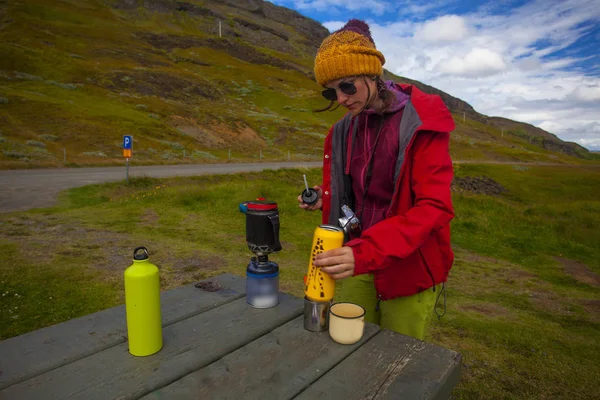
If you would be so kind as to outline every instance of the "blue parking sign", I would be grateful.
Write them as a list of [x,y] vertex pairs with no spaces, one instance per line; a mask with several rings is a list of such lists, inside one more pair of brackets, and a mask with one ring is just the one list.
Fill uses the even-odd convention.
[[132,149],[132,136],[129,135],[125,135],[123,138],[123,148],[126,149]]

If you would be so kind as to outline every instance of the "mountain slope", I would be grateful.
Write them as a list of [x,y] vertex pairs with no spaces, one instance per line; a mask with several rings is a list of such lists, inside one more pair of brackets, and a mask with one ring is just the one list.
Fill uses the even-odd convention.
[[[293,11],[262,1],[76,0],[24,0],[18,1],[0,1],[0,114],[0,166],[7,168],[35,166],[85,165],[122,163],[122,135],[134,135],[134,162],[139,163],[224,162],[235,160],[319,159],[324,137],[330,125],[343,115],[343,111],[313,113],[324,104],[312,74],[313,58],[321,41],[329,33],[322,25]],[[455,116],[457,128],[453,134],[452,153],[455,158],[563,162],[576,162],[578,157],[591,157],[589,152],[565,143],[551,134],[543,135],[514,121],[507,123],[481,115],[465,102],[418,82],[409,81],[429,92],[440,94]],[[399,81],[409,82],[407,78],[393,77]]]

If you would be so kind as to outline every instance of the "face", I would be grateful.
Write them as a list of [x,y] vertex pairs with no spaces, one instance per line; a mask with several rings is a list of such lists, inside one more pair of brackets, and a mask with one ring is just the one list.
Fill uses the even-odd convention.
[[322,95],[327,99],[336,101],[342,106],[346,108],[351,112],[358,113],[364,108],[368,101],[369,92],[372,96],[376,91],[376,84],[371,78],[361,76],[359,77],[350,77],[334,80],[326,84]]

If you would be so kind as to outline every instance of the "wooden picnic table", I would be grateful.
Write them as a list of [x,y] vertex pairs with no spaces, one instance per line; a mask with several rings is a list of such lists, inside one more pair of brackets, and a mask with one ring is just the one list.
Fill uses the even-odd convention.
[[303,328],[303,300],[281,293],[279,306],[267,309],[253,309],[245,303],[245,278],[224,274],[205,281],[200,285],[188,285],[162,293],[163,348],[156,354],[146,357],[133,357],[128,351],[125,306],[119,306],[8,339],[0,342],[0,400],[55,399],[239,399],[447,399],[460,377],[461,356],[453,351],[368,324],[361,341],[353,345],[341,345],[334,342],[326,332],[310,332]]

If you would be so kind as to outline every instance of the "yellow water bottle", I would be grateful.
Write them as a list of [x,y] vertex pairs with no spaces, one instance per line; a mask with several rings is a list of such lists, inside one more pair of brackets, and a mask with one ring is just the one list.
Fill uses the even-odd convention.
[[128,334],[129,352],[135,356],[147,356],[158,352],[162,347],[162,328],[160,302],[160,285],[158,268],[153,264],[149,262],[148,250],[144,246],[135,248],[133,258],[133,264],[126,269],[124,273],[127,328]]
[[323,302],[330,302],[334,296],[335,286],[335,281],[328,274],[324,272],[318,267],[314,266],[313,262],[316,255],[332,249],[342,247],[344,239],[344,233],[342,229],[336,226],[330,225],[319,225],[314,232],[311,253],[305,285],[305,296],[312,301]]

